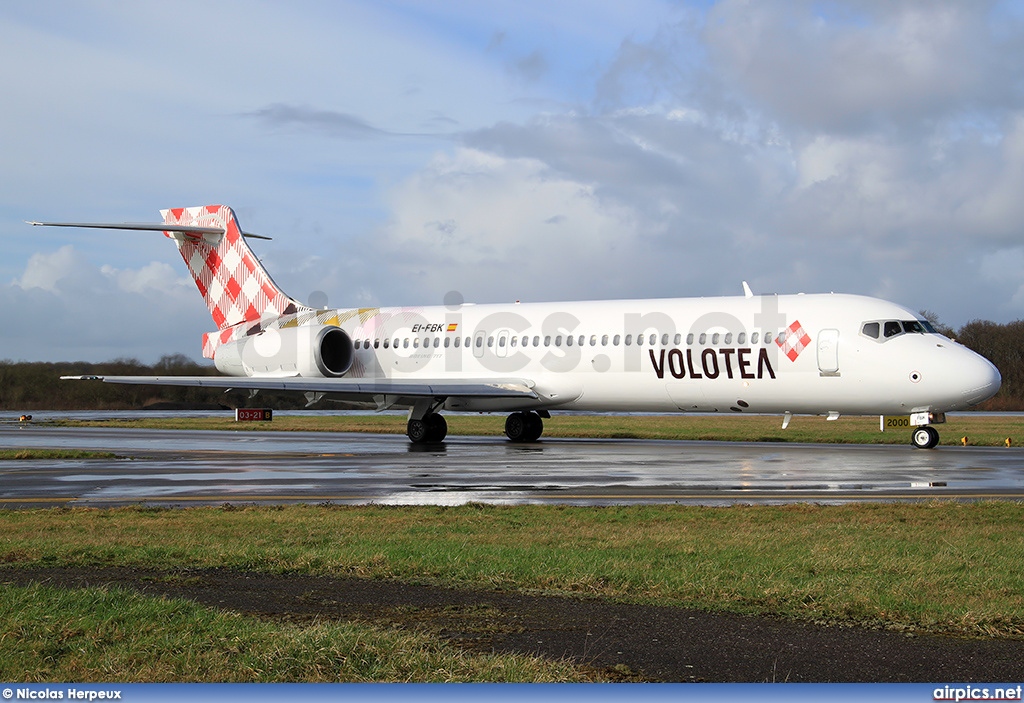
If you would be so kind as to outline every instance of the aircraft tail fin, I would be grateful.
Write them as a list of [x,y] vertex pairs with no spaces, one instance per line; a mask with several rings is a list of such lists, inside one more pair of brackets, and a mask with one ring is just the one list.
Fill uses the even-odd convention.
[[205,206],[162,210],[166,235],[174,241],[202,296],[218,329],[222,331],[244,322],[253,322],[265,317],[292,314],[305,307],[285,294],[271,278],[245,240],[244,235],[231,208],[223,205]]

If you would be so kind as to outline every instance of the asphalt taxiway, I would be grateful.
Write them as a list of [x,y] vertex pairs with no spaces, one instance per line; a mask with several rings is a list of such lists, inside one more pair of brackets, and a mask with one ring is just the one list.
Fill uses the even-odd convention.
[[578,505],[680,503],[704,504],[877,501],[940,499],[1024,499],[1024,449],[944,446],[932,451],[915,450],[908,445],[880,446],[627,440],[547,439],[532,445],[513,444],[500,437],[449,437],[442,445],[412,446],[404,436],[347,433],[199,431],[0,425],[0,448],[71,448],[115,452],[117,459],[0,461],[0,507],[151,505],[246,504],[255,503],[420,504],[450,505],[474,502],[497,504],[553,503]]

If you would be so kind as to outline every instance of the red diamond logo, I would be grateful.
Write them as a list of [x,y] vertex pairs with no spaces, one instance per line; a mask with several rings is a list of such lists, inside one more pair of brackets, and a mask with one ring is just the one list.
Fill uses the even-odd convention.
[[798,320],[792,323],[786,330],[785,334],[776,340],[776,342],[790,360],[794,362],[801,352],[811,343],[811,339]]

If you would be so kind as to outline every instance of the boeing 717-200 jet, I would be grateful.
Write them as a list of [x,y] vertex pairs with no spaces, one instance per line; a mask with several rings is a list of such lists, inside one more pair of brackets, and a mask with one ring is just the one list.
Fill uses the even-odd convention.
[[904,307],[875,298],[836,294],[754,296],[745,282],[743,296],[725,297],[506,304],[456,304],[428,307],[316,309],[288,297],[272,280],[249,246],[231,208],[219,205],[163,210],[163,224],[38,223],[30,224],[159,231],[175,242],[218,328],[203,336],[203,352],[223,375],[219,377],[105,376],[104,382],[302,392],[311,404],[324,400],[365,403],[378,409],[408,408],[407,436],[414,443],[443,441],[448,430],[442,411],[508,412],[504,433],[514,442],[536,442],[551,411],[731,412],[783,414],[785,427],[792,415],[904,415],[915,447],[934,448],[945,412],[967,408],[994,396],[1001,383],[1000,373],[988,360],[936,332],[928,322]]

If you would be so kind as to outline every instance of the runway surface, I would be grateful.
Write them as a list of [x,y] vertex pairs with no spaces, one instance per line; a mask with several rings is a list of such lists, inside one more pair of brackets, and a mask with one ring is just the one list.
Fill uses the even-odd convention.
[[0,448],[74,448],[115,452],[117,459],[0,461],[0,507],[178,505],[307,502],[452,505],[473,502],[497,504],[555,503],[577,505],[659,503],[721,504],[944,499],[1024,499],[1024,449],[944,447],[929,451],[909,447],[672,441],[547,439],[533,445],[516,445],[498,437],[450,437],[442,444],[423,448],[410,445],[405,436],[346,433],[195,431],[60,427],[0,424]]

